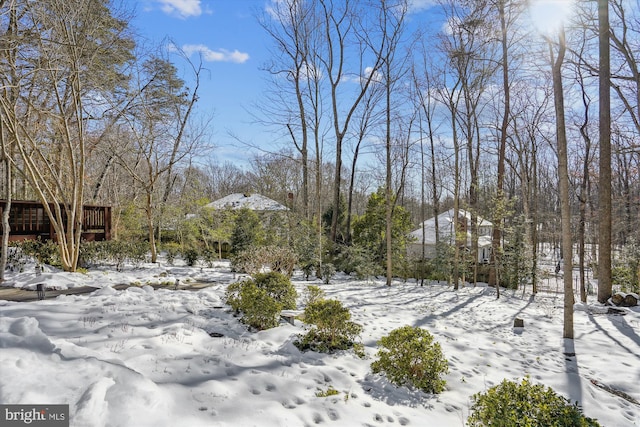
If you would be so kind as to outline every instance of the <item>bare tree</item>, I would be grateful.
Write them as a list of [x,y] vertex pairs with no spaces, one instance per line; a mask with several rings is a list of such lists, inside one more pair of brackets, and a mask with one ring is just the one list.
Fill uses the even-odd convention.
[[271,121],[276,121],[276,125],[285,127],[299,155],[302,167],[303,183],[301,190],[304,216],[309,219],[311,214],[309,196],[309,157],[310,133],[317,129],[318,124],[314,119],[319,113],[319,93],[313,89],[318,87],[320,76],[314,61],[317,57],[317,41],[319,26],[313,1],[301,0],[287,0],[273,3],[259,22],[276,45],[271,58],[265,69],[274,77],[273,82],[274,88],[268,98],[268,103],[265,107]]
[[563,275],[564,291],[564,313],[563,338],[573,339],[573,307],[574,303],[573,284],[573,268],[572,257],[573,249],[571,227],[571,219],[567,146],[562,75],[562,68],[566,51],[565,33],[563,27],[558,30],[557,53],[554,53],[554,44],[549,40],[549,49],[551,62],[554,93],[554,104],[556,116],[556,130],[558,165],[558,178],[559,182],[562,230]]
[[121,81],[120,66],[130,58],[131,41],[126,33],[127,21],[116,17],[105,1],[72,1],[48,0],[40,2],[28,2],[20,5],[20,18],[16,23],[18,37],[12,42],[17,44],[15,80],[11,84],[19,94],[19,109],[4,96],[0,100],[4,128],[14,140],[17,157],[9,157],[13,167],[22,175],[45,208],[55,232],[55,237],[59,245],[61,263],[65,270],[76,271],[82,228],[86,155],[85,148],[94,106],[92,102],[101,91],[114,89]]
[[[423,75],[419,76],[415,64],[412,70],[412,83],[415,93],[413,97],[418,111],[421,167],[421,204],[420,224],[426,220],[426,207],[425,188],[426,184],[425,169],[427,169],[430,183],[432,212],[434,218],[435,242],[439,242],[439,227],[438,218],[440,211],[440,195],[438,173],[436,165],[436,143],[434,118],[436,101],[434,97],[435,89],[433,63],[426,47],[423,43],[420,57]],[[428,140],[429,168],[425,163],[425,151],[423,139],[425,133]],[[426,234],[423,228],[422,233],[422,241],[421,262],[425,261],[425,252]],[[425,278],[421,276],[421,287]],[[426,122],[426,130],[422,124]]]
[[[189,60],[195,79],[195,86],[188,90],[184,81],[177,77],[177,69],[169,60],[155,56],[142,62],[138,75],[138,85],[145,90],[134,90],[139,98],[125,116],[132,136],[131,144],[133,158],[120,156],[120,164],[143,189],[145,196],[144,208],[152,263],[157,261],[156,228],[158,221],[158,205],[167,198],[172,184],[172,170],[191,153],[196,151],[201,141],[193,135],[188,135],[185,129],[189,126],[192,110],[198,98],[199,80],[202,69],[201,64],[195,67]],[[164,191],[160,186],[165,179]]]
[[[454,78],[455,83],[453,88],[448,90],[447,103],[452,119],[452,133],[454,137],[455,162],[454,181],[454,215],[456,219],[456,243],[454,269],[455,289],[457,289],[458,275],[462,272],[462,280],[466,280],[466,269],[460,269],[463,252],[459,250],[461,246],[466,246],[466,220],[459,224],[460,198],[460,156],[466,154],[466,169],[469,174],[469,185],[467,194],[468,207],[471,217],[471,255],[474,266],[474,282],[477,265],[478,235],[477,223],[481,130],[481,117],[483,106],[483,98],[498,64],[494,59],[494,48],[488,23],[489,11],[486,3],[473,1],[463,4],[452,1],[443,2],[447,19],[446,31],[442,35],[442,46],[447,56],[448,71]],[[461,152],[463,146],[465,151]]]
[[[381,79],[384,86],[385,136],[385,209],[386,227],[385,231],[386,251],[386,285],[391,286],[393,274],[393,246],[392,225],[393,212],[398,200],[398,195],[402,190],[406,174],[404,173],[408,160],[406,155],[402,163],[398,188],[394,192],[393,183],[393,164],[392,155],[394,142],[392,138],[392,110],[397,110],[397,106],[392,103],[392,94],[398,91],[398,83],[408,71],[407,65],[408,61],[408,56],[399,51],[404,31],[404,21],[407,15],[408,5],[406,1],[402,0],[398,3],[383,1],[381,5],[381,17],[380,24],[383,50],[379,53],[384,63],[381,69]],[[404,133],[407,139],[411,139],[411,125]],[[408,141],[404,145],[403,151],[408,149]],[[405,138],[399,137],[396,141]]]
[[[330,239],[335,242],[338,234],[338,224],[341,213],[339,208],[341,197],[343,159],[343,144],[355,113],[382,65],[383,61],[379,53],[382,49],[381,45],[371,49],[367,49],[372,45],[365,35],[367,31],[362,25],[364,12],[357,10],[358,3],[354,1],[335,2],[331,0],[320,0],[322,30],[324,37],[323,43],[325,48],[323,57],[319,58],[321,65],[329,84],[329,98],[332,126],[335,139],[335,174],[333,188],[333,210],[331,224]],[[355,73],[358,86],[350,96],[341,89],[346,85],[353,85],[347,79],[354,76],[349,74],[347,58],[355,58],[360,61],[359,66]],[[367,66],[363,62],[367,51],[372,54],[371,65]],[[349,50],[355,45],[355,52]],[[384,42],[379,40],[380,44]]]

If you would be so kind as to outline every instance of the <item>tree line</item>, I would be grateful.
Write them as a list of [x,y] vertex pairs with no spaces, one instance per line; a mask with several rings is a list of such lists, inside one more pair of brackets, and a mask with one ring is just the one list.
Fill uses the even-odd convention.
[[[197,101],[204,71],[201,60],[191,58],[169,41],[160,48],[147,48],[132,30],[130,12],[104,0],[66,0],[22,1],[0,0],[0,125],[2,192],[8,208],[12,199],[37,199],[43,203],[59,238],[62,266],[75,271],[78,262],[82,204],[112,204],[116,239],[141,238],[149,243],[152,262],[156,260],[159,245],[175,236],[176,225],[208,202],[233,192],[257,192],[288,205],[318,247],[316,257],[344,252],[355,245],[354,234],[374,195],[383,208],[382,259],[388,285],[396,273],[394,219],[405,211],[414,225],[447,209],[470,211],[472,218],[470,255],[457,245],[451,249],[453,283],[479,274],[477,216],[494,222],[489,280],[498,290],[513,279],[504,267],[510,259],[502,242],[519,242],[527,280],[535,291],[539,278],[537,260],[546,243],[558,248],[564,261],[566,304],[572,305],[571,271],[574,251],[580,268],[581,298],[586,301],[586,268],[597,268],[599,283],[598,299],[605,302],[611,293],[611,250],[623,252],[637,241],[640,110],[640,77],[637,54],[640,50],[640,19],[637,8],[625,1],[576,2],[569,20],[549,33],[536,28],[527,2],[516,0],[439,0],[427,14],[420,14],[405,0],[286,0],[274,2],[256,18],[271,41],[270,57],[262,71],[272,79],[255,118],[269,129],[278,149],[255,155],[247,168],[209,160],[216,144],[211,135],[212,118],[201,112]],[[3,230],[8,230],[9,208],[3,210]],[[3,256],[6,260],[8,233],[3,234]],[[178,68],[189,70],[189,76],[179,77]]]

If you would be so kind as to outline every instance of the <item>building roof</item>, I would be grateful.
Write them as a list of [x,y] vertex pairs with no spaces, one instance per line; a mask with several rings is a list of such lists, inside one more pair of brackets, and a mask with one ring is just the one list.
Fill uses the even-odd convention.
[[[425,245],[436,245],[435,216],[424,221],[418,229],[409,234],[416,239],[415,243],[422,244],[423,240]],[[438,224],[439,238],[441,242],[447,242],[453,245],[454,239],[453,240],[454,229],[453,225],[454,219],[454,210],[451,209],[438,215]],[[491,245],[491,238],[487,236],[479,236],[479,247],[487,246]],[[478,216],[478,227],[494,227],[491,222]],[[471,214],[463,209],[459,209],[459,216],[466,218],[469,224],[471,219]],[[471,232],[467,230],[467,241],[471,242]]]
[[218,209],[222,209],[226,208],[237,209],[246,208],[255,211],[265,212],[268,211],[285,211],[289,209],[287,207],[271,199],[259,194],[234,193],[217,200],[206,205],[208,207]]

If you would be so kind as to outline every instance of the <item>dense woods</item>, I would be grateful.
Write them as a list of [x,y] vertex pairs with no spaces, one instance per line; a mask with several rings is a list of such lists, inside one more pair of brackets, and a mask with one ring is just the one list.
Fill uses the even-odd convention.
[[[516,0],[440,0],[432,7],[437,21],[408,25],[415,5],[401,0],[377,1],[281,0],[257,17],[271,43],[270,61],[262,66],[272,88],[259,99],[261,116],[255,118],[270,129],[269,147],[261,147],[248,167],[215,161],[214,119],[199,110],[198,95],[203,66],[170,43],[150,50],[137,41],[127,12],[104,0],[0,1],[0,173],[2,200],[37,200],[67,212],[47,211],[58,233],[61,264],[67,270],[77,270],[81,231],[78,217],[85,202],[113,206],[114,239],[146,241],[154,262],[158,251],[173,247],[220,254],[221,243],[230,244],[239,213],[213,212],[204,205],[231,193],[260,193],[291,208],[284,221],[268,224],[280,232],[255,234],[252,245],[287,245],[308,265],[332,264],[347,271],[356,263],[369,266],[368,273],[397,277],[443,278],[452,282],[484,280],[510,288],[526,286],[535,292],[542,278],[537,261],[539,254],[552,251],[564,269],[567,305],[573,297],[572,264],[580,269],[580,299],[587,300],[587,276],[599,278],[598,301],[607,301],[614,286],[638,292],[640,256],[638,248],[640,133],[640,12],[635,4],[622,0],[576,3],[569,19],[560,26],[543,29],[535,18],[534,4]],[[444,245],[435,260],[410,259],[406,253],[407,233],[423,221],[451,208],[471,212],[471,247]],[[488,266],[478,264],[478,216],[493,221],[492,255]]]

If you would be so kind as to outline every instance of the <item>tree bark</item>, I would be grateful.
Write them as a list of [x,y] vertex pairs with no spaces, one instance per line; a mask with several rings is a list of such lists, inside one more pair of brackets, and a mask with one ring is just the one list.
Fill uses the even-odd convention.
[[611,138],[610,97],[610,57],[608,0],[598,0],[599,46],[599,186],[599,206],[598,245],[599,249],[598,264],[598,299],[599,303],[605,303],[611,295],[612,291],[611,264],[612,260],[611,249],[612,240],[611,235],[612,216],[611,209]]
[[558,52],[554,58],[552,43],[549,43],[549,47],[552,66],[552,71],[555,113],[556,117],[556,130],[560,200],[562,236],[563,268],[564,300],[564,311],[563,338],[573,339],[574,335],[573,326],[573,307],[574,303],[573,280],[571,219],[567,143],[564,107],[564,98],[562,78],[562,69],[566,48],[564,29],[559,29]]

